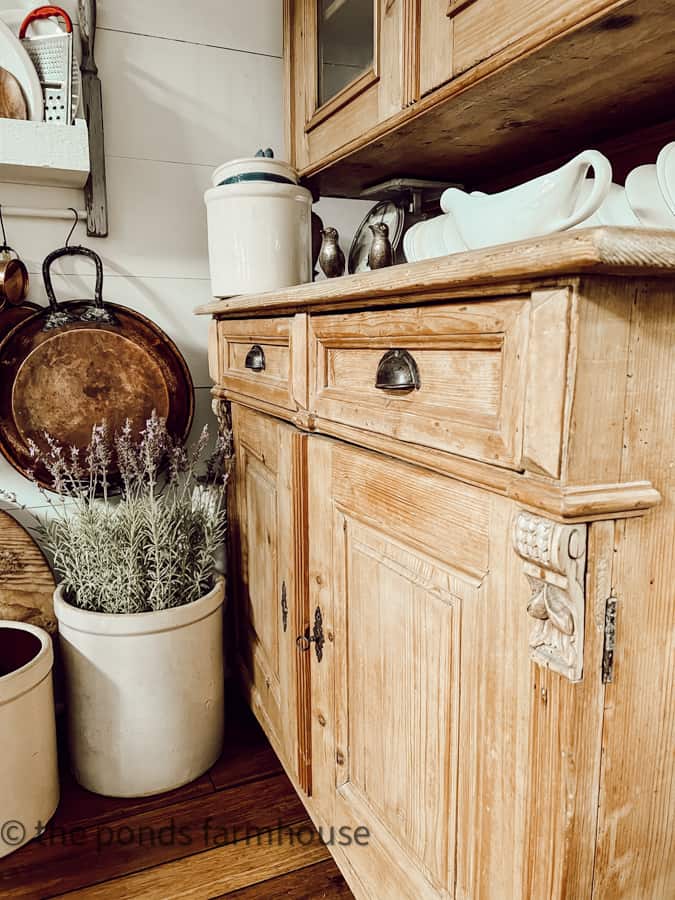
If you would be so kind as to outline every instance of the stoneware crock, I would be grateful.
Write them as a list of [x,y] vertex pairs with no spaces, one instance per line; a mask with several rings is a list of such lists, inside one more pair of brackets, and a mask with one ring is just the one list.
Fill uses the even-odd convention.
[[224,580],[220,578],[213,590],[195,602],[167,610],[134,614],[105,614],[79,609],[65,601],[62,587],[57,588],[53,598],[66,677],[67,718],[71,765],[76,779],[85,789],[108,796],[129,797],[153,795],[181,786],[202,775],[216,760],[222,751],[224,727],[223,614]]
[[311,281],[312,275],[311,244],[311,217],[312,197],[307,189],[299,185],[296,171],[285,162],[264,157],[255,157],[248,159],[238,159],[219,167],[213,175],[214,186],[205,193],[208,224],[208,238],[212,293],[216,297],[269,291]]
[[35,837],[53,816],[59,801],[59,790],[56,735],[52,680],[53,650],[51,639],[43,629],[25,623],[1,620],[0,628],[0,858],[16,850]]

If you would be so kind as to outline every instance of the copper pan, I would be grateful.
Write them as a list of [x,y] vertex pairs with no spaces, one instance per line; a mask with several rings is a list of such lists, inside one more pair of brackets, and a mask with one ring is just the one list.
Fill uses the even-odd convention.
[[39,305],[25,300],[17,305],[10,305],[7,301],[0,298],[0,341],[17,324],[42,309]]
[[[128,417],[136,431],[141,429],[154,408],[167,422],[168,431],[182,442],[189,433],[194,411],[194,389],[187,365],[176,346],[158,326],[136,311],[103,300],[103,267],[99,256],[87,247],[65,247],[50,254],[43,263],[43,276],[50,306],[17,323],[0,341],[0,450],[16,469],[26,475],[33,473],[38,482],[48,488],[52,485],[46,472],[34,469],[27,443],[31,440],[45,448],[45,431],[67,446],[85,447],[90,439],[92,426],[105,420],[112,431],[120,428]],[[86,256],[96,265],[96,285],[94,299],[57,303],[49,272],[54,261],[67,256]]]

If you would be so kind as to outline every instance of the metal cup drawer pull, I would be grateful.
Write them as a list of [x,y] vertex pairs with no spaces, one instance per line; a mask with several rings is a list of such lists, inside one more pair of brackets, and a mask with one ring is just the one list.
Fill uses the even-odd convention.
[[254,344],[248,352],[245,359],[245,367],[255,372],[259,372],[265,370],[265,356],[263,348],[259,344]]
[[404,349],[391,349],[385,353],[378,364],[375,387],[382,390],[394,390],[407,391],[420,389],[420,380],[418,367],[412,355]]

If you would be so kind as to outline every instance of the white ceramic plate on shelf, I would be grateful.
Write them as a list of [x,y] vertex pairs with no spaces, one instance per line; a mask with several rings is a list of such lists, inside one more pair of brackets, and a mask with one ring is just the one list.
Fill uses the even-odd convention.
[[44,102],[42,90],[37,73],[26,51],[9,26],[0,17],[0,66],[10,72],[17,80],[21,86],[28,109],[28,116],[31,121],[44,121]]
[[657,177],[661,191],[672,212],[675,216],[675,141],[664,146],[658,156],[656,165],[657,169]]

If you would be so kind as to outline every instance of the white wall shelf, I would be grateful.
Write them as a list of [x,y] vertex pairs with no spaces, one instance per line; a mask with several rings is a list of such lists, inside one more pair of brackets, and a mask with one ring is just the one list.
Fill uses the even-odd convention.
[[88,179],[90,168],[87,124],[84,119],[76,119],[74,125],[59,125],[50,123],[5,119],[0,119],[0,181],[58,187],[82,188]]

